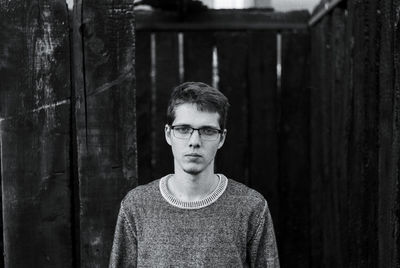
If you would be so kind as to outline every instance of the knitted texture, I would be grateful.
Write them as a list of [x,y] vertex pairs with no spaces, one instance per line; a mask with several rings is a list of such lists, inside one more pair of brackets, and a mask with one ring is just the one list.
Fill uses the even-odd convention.
[[204,206],[194,209],[181,208],[170,203],[160,192],[160,179],[146,185],[138,187],[130,191],[122,201],[116,227],[109,267],[279,267],[279,263],[275,237],[271,216],[266,202],[262,195],[242,184],[221,175],[219,186],[225,181],[224,191],[218,194],[216,199]]
[[170,203],[170,204],[179,208],[188,209],[197,209],[208,206],[218,200],[218,198],[222,195],[225,190],[227,186],[227,178],[218,174],[219,181],[217,186],[214,191],[203,199],[198,201],[193,201],[185,202],[178,199],[168,190],[167,183],[170,176],[166,176],[161,179],[159,185],[160,191],[165,200]]

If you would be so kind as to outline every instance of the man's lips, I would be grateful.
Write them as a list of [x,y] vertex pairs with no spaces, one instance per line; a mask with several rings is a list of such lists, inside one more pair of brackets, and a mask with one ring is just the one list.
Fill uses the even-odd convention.
[[190,157],[201,157],[201,155],[196,153],[191,153],[189,154],[185,154],[185,156]]

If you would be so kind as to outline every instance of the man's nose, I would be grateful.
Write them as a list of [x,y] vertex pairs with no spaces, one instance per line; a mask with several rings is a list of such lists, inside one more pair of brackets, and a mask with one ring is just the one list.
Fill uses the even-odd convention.
[[192,147],[199,147],[201,144],[201,137],[199,131],[200,130],[194,130],[189,139],[189,146]]

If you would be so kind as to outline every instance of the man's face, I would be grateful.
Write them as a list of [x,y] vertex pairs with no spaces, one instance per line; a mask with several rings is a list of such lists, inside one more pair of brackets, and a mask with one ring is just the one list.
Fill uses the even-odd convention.
[[[182,139],[175,137],[171,128],[167,125],[165,129],[165,134],[167,142],[171,146],[174,158],[175,170],[180,169],[187,173],[195,175],[200,173],[207,169],[214,170],[214,160],[217,150],[223,146],[226,134],[226,130],[223,130],[223,133],[219,134],[216,140],[203,140],[196,129],[188,139]],[[219,122],[219,114],[215,112],[198,111],[196,104],[185,103],[187,104],[182,104],[175,108],[175,119],[171,126],[176,126],[181,125],[196,128],[211,127],[209,128],[220,129]]]

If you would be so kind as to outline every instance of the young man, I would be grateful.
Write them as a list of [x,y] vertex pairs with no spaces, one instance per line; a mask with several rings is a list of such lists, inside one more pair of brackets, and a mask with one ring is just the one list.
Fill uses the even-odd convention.
[[143,186],[138,187],[129,192],[122,202],[118,218],[110,261],[110,267],[280,267],[272,222],[267,203],[261,194],[236,181],[226,178],[223,174],[214,174],[214,161],[217,150],[223,146],[227,133],[225,126],[229,104],[227,99],[220,91],[203,83],[189,82],[176,87],[172,93],[167,113],[168,123],[165,127],[165,136],[167,143],[171,146],[174,158],[174,173]]

